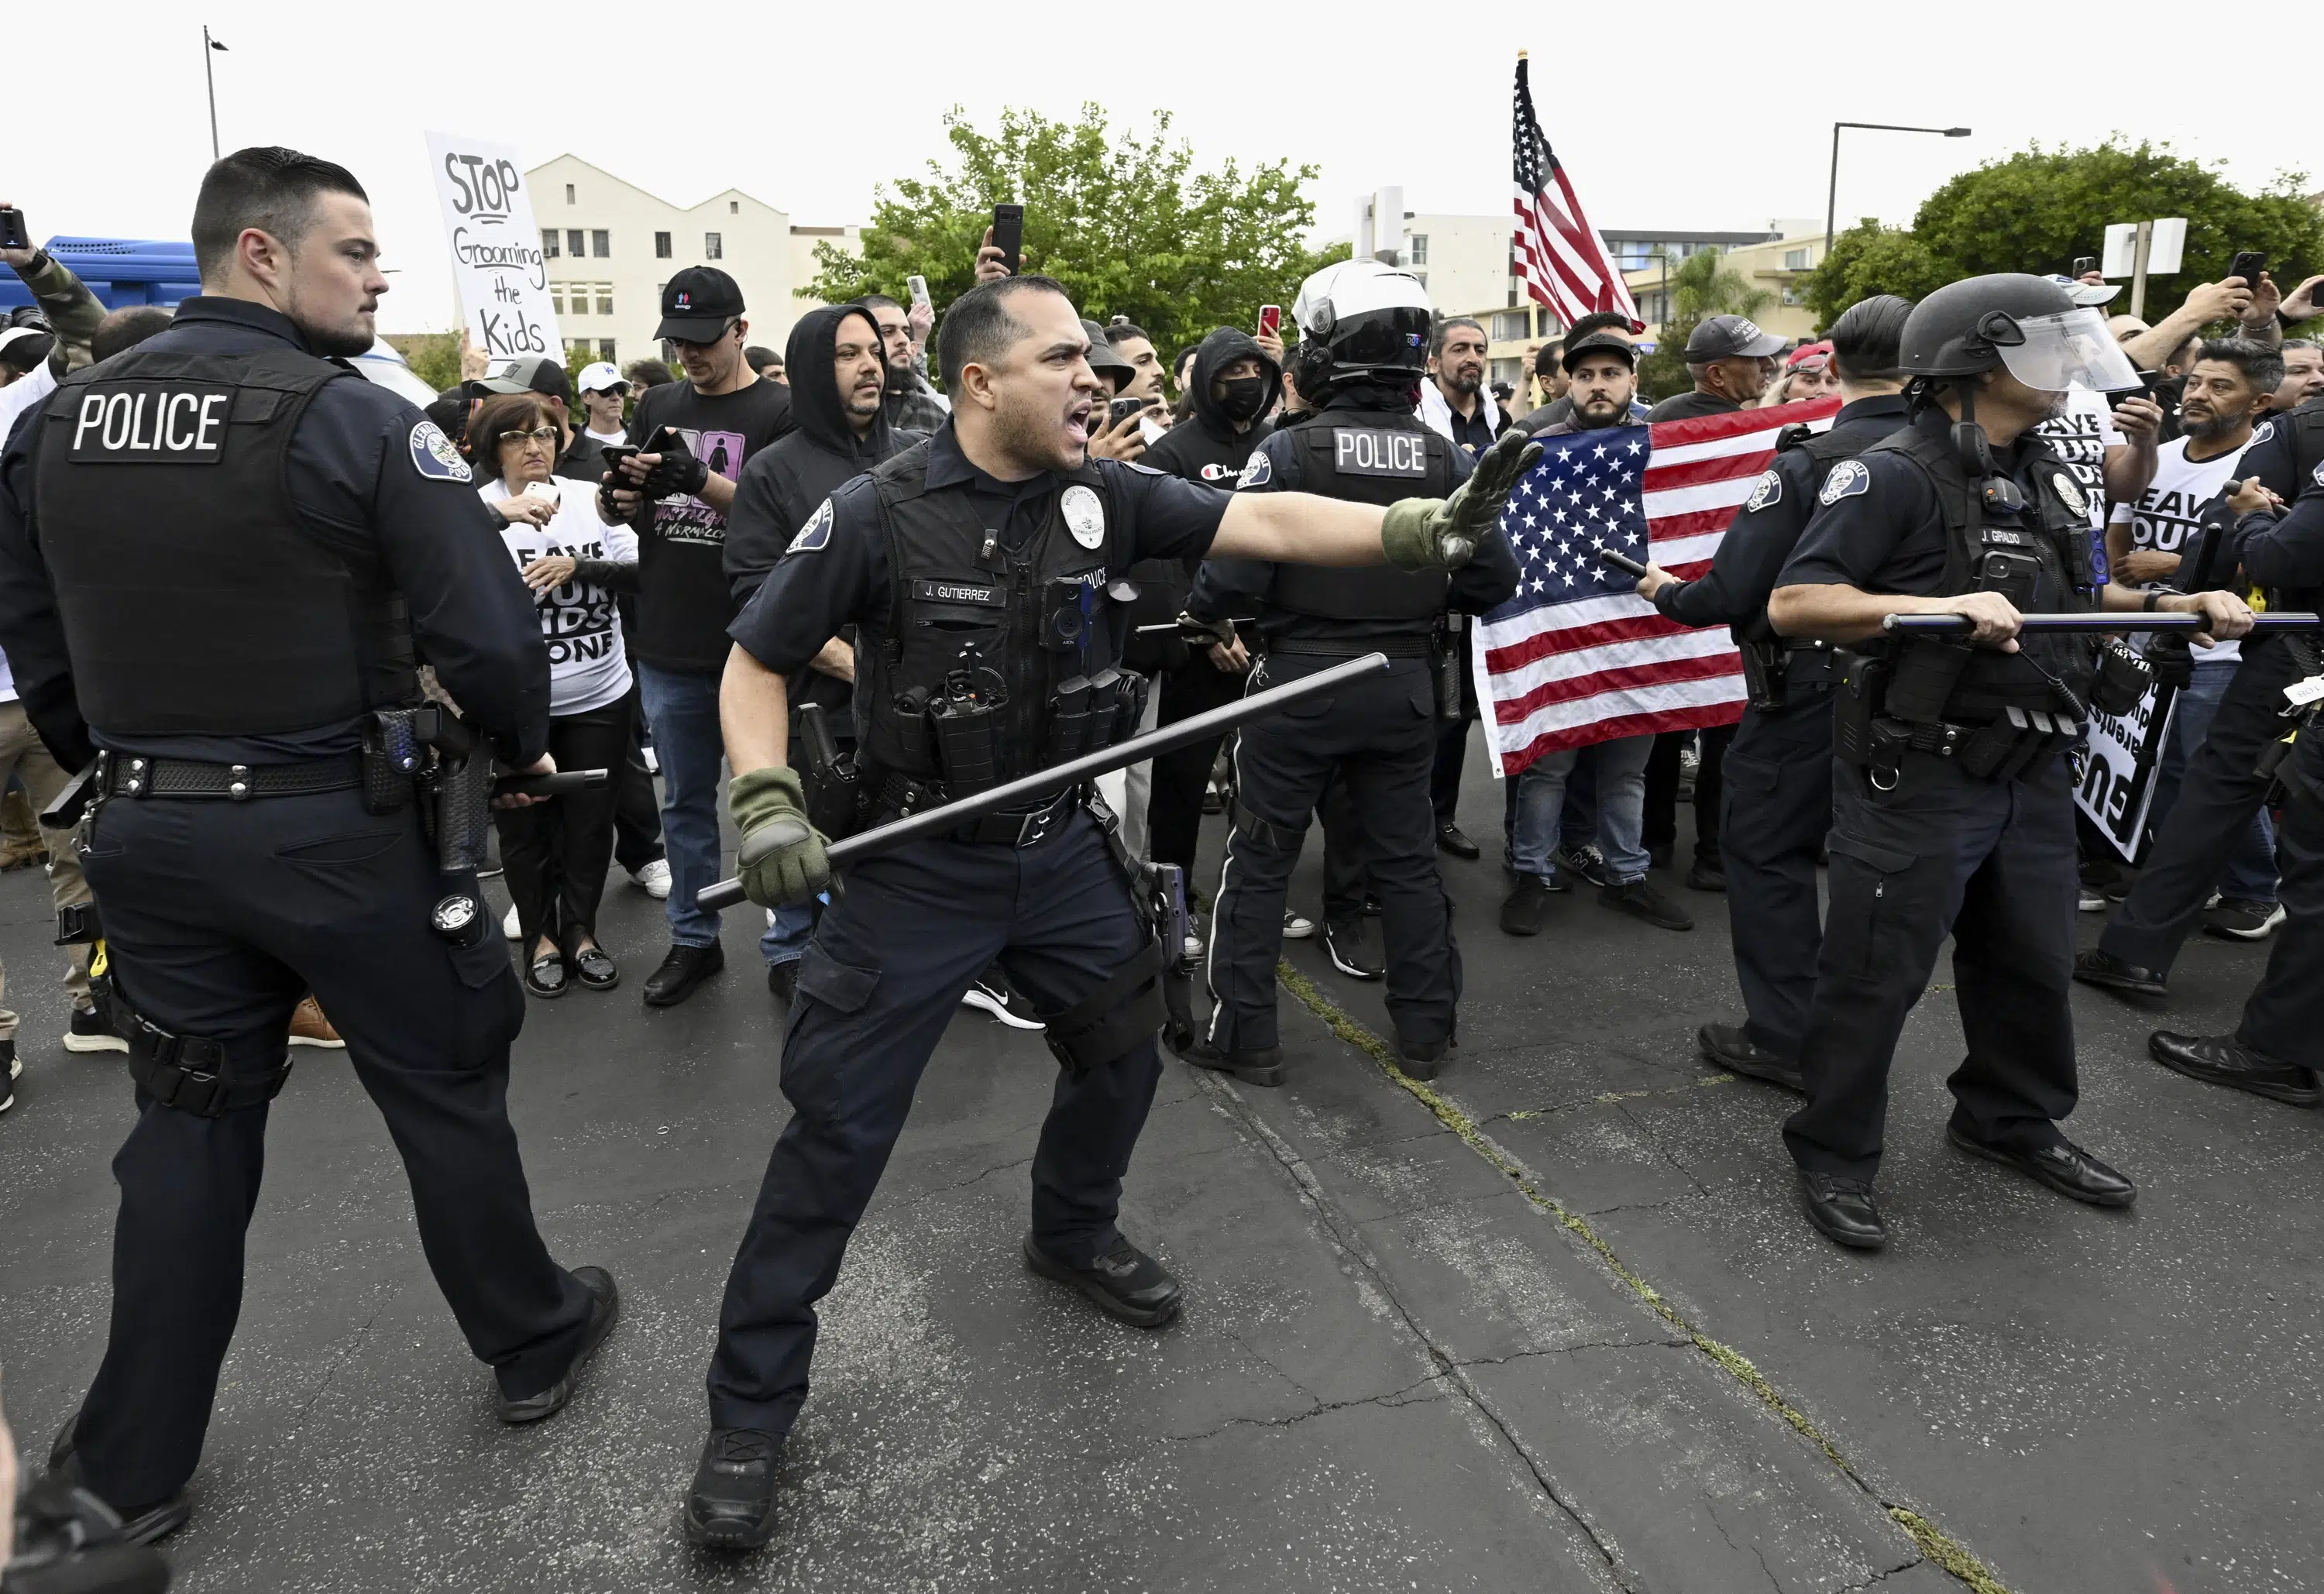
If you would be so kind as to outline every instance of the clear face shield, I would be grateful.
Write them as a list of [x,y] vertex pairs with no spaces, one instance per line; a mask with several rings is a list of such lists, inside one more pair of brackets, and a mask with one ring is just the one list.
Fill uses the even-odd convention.
[[2052,315],[2016,320],[1997,314],[1988,319],[1996,325],[1979,328],[1996,346],[2009,374],[2031,389],[2057,394],[2077,387],[2102,394],[2137,392],[2143,385],[2133,364],[2109,332],[2103,317],[2095,308],[2081,307]]

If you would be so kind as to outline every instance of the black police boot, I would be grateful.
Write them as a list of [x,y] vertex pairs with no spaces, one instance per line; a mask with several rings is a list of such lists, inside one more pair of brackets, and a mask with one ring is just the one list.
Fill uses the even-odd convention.
[[1727,889],[1727,880],[1722,862],[1698,858],[1692,865],[1684,881],[1687,889],[1706,892],[1724,892]]
[[789,960],[768,966],[767,980],[770,992],[788,1007],[795,1000],[797,989],[799,960]]
[[1222,1048],[1199,1037],[1184,1046],[1173,1046],[1176,1055],[1192,1065],[1230,1074],[1233,1078],[1256,1086],[1275,1087],[1284,1083],[1285,1072],[1279,1046],[1249,1049]]
[[503,1423],[517,1425],[538,1422],[556,1414],[568,1402],[592,1357],[618,1322],[620,1308],[618,1290],[609,1273],[595,1266],[574,1268],[574,1276],[585,1285],[592,1297],[590,1314],[577,1350],[564,1373],[546,1389],[527,1397],[512,1398],[503,1394],[496,1395],[495,1413]]
[[1449,1038],[1426,1041],[1411,1041],[1399,1037],[1396,1046],[1399,1071],[1413,1079],[1424,1082],[1434,1081],[1452,1060],[1455,1044]]
[[1843,1176],[1802,1170],[1800,1174],[1806,1215],[1816,1229],[1840,1245],[1859,1249],[1880,1249],[1886,1244],[1886,1232],[1868,1182]]
[[2231,1037],[2205,1037],[2157,1030],[2149,1037],[2150,1054],[2162,1064],[2193,1079],[2240,1090],[2292,1105],[2312,1108],[2324,1102],[2324,1083],[2314,1069],[2273,1059],[2236,1043]]
[[1951,1144],[1969,1154],[2014,1168],[2070,1198],[2092,1205],[2109,1208],[2129,1207],[2135,1200],[2135,1188],[2131,1181],[2062,1136],[2053,1144],[2037,1147],[1995,1144],[1972,1138],[1957,1121],[1949,1122],[1947,1135]]
[[1710,1024],[1698,1029],[1698,1045],[1703,1057],[1712,1064],[1728,1071],[1805,1094],[1806,1089],[1798,1062],[1760,1046],[1749,1039],[1745,1026]]
[[1032,1272],[1078,1289],[1109,1314],[1139,1327],[1159,1327],[1170,1322],[1179,1312],[1182,1292],[1177,1281],[1158,1263],[1122,1239],[1084,1267],[1075,1267],[1050,1256],[1028,1232],[1023,1245],[1024,1258]]
[[2167,995],[2166,977],[2163,972],[2136,965],[2102,951],[2093,950],[2078,954],[2071,976],[2077,981],[2120,992],[2159,998]]
[[1324,938],[1327,953],[1334,967],[1344,975],[1362,981],[1382,981],[1386,972],[1383,957],[1372,943],[1368,917],[1360,914],[1337,916],[1327,921]]
[[[106,1502],[121,1519],[123,1538],[132,1544],[151,1544],[178,1531],[190,1517],[190,1505],[182,1488],[159,1502],[126,1507]],[[73,1434],[79,1417],[77,1411],[54,1438],[48,1460],[48,1475],[78,1488],[89,1488],[73,1445]]]
[[706,947],[674,943],[662,962],[644,982],[642,995],[645,1005],[659,1007],[676,1006],[687,1000],[703,981],[724,970],[723,946],[715,942]]
[[1463,861],[1474,861],[1480,856],[1480,847],[1464,834],[1456,824],[1446,822],[1438,826],[1436,832],[1436,844],[1439,850]]
[[715,1428],[707,1438],[684,1507],[685,1530],[687,1540],[696,1547],[722,1551],[751,1551],[763,1546],[772,1535],[775,1524],[775,1472],[783,1442],[782,1436],[754,1429]]

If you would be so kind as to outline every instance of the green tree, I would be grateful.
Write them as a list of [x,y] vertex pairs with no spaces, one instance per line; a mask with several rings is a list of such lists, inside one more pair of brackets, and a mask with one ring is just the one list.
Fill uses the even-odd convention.
[[835,303],[874,290],[908,302],[907,277],[923,275],[939,308],[973,286],[973,263],[996,201],[1018,200],[1027,207],[1020,269],[1057,278],[1084,315],[1099,320],[1120,314],[1151,333],[1165,355],[1220,325],[1251,326],[1262,303],[1286,303],[1303,277],[1347,251],[1309,251],[1303,241],[1314,218],[1305,190],[1317,169],[1277,161],[1245,170],[1231,160],[1213,170],[1197,170],[1190,146],[1169,139],[1170,115],[1157,112],[1149,133],[1110,129],[1102,107],[1089,103],[1071,124],[1018,108],[1003,110],[997,134],[977,131],[956,106],[944,117],[954,165],[930,161],[926,179],[900,179],[879,189],[859,253],[818,243],[818,274],[799,292]]
[[1909,229],[1884,229],[1868,221],[1850,229],[1803,290],[1823,327],[1860,297],[1885,290],[1914,296],[1965,276],[2000,272],[2065,272],[2077,256],[2098,253],[2107,224],[2181,216],[2189,222],[2181,271],[2149,280],[2144,313],[2153,321],[2175,309],[2193,285],[2221,279],[2236,250],[2263,250],[2273,279],[2287,289],[2324,263],[2324,216],[2302,196],[2306,175],[2286,171],[2259,193],[2244,193],[2203,164],[2173,154],[2168,143],[2108,142],[2091,149],[2035,146],[1953,179],[1923,202]]
[[1775,293],[1756,286],[1741,272],[1725,265],[1718,250],[1701,250],[1670,268],[1669,303],[1657,335],[1657,349],[1639,363],[1639,384],[1643,393],[1659,399],[1687,391],[1692,383],[1683,357],[1686,341],[1697,325],[1712,316],[1729,314],[1749,317],[1763,314],[1777,303]]
[[424,382],[439,392],[459,382],[459,332],[456,331],[400,336],[390,340],[403,355],[411,371]]

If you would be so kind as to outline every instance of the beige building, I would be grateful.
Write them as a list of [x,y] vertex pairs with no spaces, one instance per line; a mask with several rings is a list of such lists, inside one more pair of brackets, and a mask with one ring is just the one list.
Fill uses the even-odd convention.
[[661,288],[675,272],[695,265],[716,265],[735,278],[744,298],[750,341],[781,350],[798,317],[820,302],[794,291],[815,276],[814,244],[824,239],[858,247],[856,226],[794,226],[788,215],[732,188],[690,207],[678,207],[567,153],[526,173],[543,243],[551,294],[568,355],[584,343],[595,356],[621,363],[666,353],[654,336]]
[[[1821,263],[1824,255],[1824,239],[1820,220],[1777,224],[1780,230],[1773,238],[1727,249],[1722,262],[1726,268],[1739,272],[1755,287],[1775,295],[1775,304],[1752,318],[1763,329],[1794,340],[1806,340],[1814,335],[1814,316],[1800,299],[1800,280]],[[1624,273],[1643,319],[1649,325],[1642,341],[1655,342],[1668,311],[1664,270],[1659,263]]]

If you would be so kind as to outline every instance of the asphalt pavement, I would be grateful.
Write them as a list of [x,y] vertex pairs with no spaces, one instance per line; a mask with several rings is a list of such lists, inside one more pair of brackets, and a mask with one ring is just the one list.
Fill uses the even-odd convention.
[[[908,1129],[825,1310],[814,1391],[784,1459],[780,1536],[757,1557],[706,1561],[683,1547],[677,1512],[704,1426],[702,1380],[726,1266],[779,1125],[776,1009],[756,968],[756,914],[727,916],[728,971],[681,1009],[648,1012],[635,992],[666,944],[659,907],[616,875],[600,928],[624,984],[530,1006],[511,1092],[540,1223],[560,1258],[613,1269],[626,1316],[567,1412],[534,1429],[505,1429],[424,1267],[395,1153],[339,1055],[305,1050],[273,1115],[244,1308],[186,1530],[167,1546],[184,1591],[663,1590],[1466,1589],[2078,1594],[2291,1590],[2320,1586],[2319,1116],[2189,1083],[2144,1059],[2148,1028],[2227,1029],[2266,950],[2199,938],[2182,959],[2167,1009],[2077,990],[2084,1096],[2070,1132],[2142,1185],[2131,1212],[2091,1211],[1944,1145],[1944,1078],[1962,1046],[1946,981],[1914,1012],[1895,1069],[1883,1199],[1894,1239],[1880,1256],[1842,1253],[1806,1227],[1777,1131],[1788,1098],[1700,1064],[1694,1027],[1738,1014],[1723,900],[1655,877],[1699,918],[1692,934],[1665,933],[1565,894],[1535,940],[1499,933],[1500,788],[1472,760],[1463,818],[1487,858],[1445,863],[1467,973],[1458,1060],[1434,1087],[1406,1083],[1387,1064],[1379,990],[1332,973],[1315,941],[1286,948],[1284,1088],[1241,1087],[1170,1062],[1125,1198],[1124,1228],[1185,1281],[1186,1311],[1158,1333],[1118,1325],[1020,1266],[1027,1171],[1056,1067],[1040,1039],[964,1009],[927,1073]],[[133,1113],[120,1059],[69,1056],[42,880],[0,877],[0,938],[27,1072],[0,1133],[0,1387],[22,1442],[36,1454],[71,1410],[103,1349],[114,1153]],[[1314,847],[1293,898],[1315,912]]]

